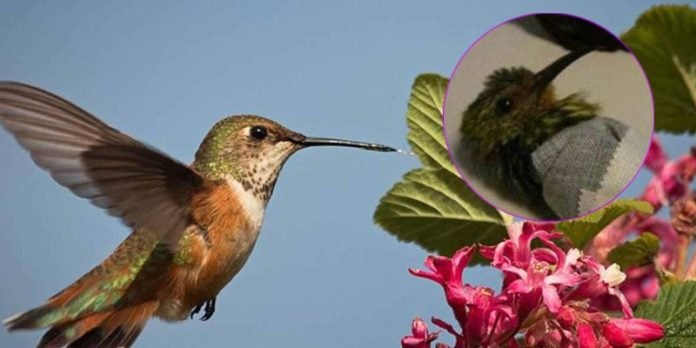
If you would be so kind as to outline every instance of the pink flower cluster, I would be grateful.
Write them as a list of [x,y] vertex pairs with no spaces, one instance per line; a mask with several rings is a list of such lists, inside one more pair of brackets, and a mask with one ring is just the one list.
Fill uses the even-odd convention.
[[[432,322],[455,337],[454,348],[489,347],[631,347],[635,343],[653,342],[663,336],[663,329],[660,324],[647,320],[635,318],[626,298],[618,287],[626,277],[616,265],[605,267],[576,249],[563,250],[552,241],[561,236],[551,224],[515,223],[508,230],[509,238],[496,246],[478,246],[479,253],[504,274],[502,292],[496,294],[492,289],[463,283],[462,274],[477,247],[463,247],[450,258],[439,256],[427,256],[425,263],[427,270],[409,270],[413,275],[431,280],[441,285],[459,328],[435,317]],[[420,318],[413,321],[412,335],[402,338],[402,348],[428,348],[437,337],[437,333],[428,333],[426,324]],[[592,300],[604,295],[614,296],[621,305],[622,314],[620,318],[611,317],[591,305]],[[532,248],[533,240],[539,241],[540,247]],[[437,347],[450,347],[440,343]]]
[[692,148],[690,152],[672,161],[668,161],[667,156],[661,144],[657,138],[653,138],[644,164],[654,175],[640,199],[647,201],[652,204],[656,212],[663,206],[668,206],[677,200],[685,196],[689,190],[689,184],[693,179],[696,174],[696,148]]
[[[619,287],[633,307],[640,301],[646,299],[654,299],[659,291],[659,284],[655,269],[655,264],[659,269],[671,272],[675,272],[682,256],[678,251],[680,247],[680,239],[678,233],[670,221],[656,215],[646,216],[635,214],[628,214],[616,220],[601,232],[584,251],[602,262],[606,262],[609,251],[629,239],[634,232],[639,234],[649,231],[659,237],[661,246],[654,265],[635,267],[626,270],[627,280]],[[687,198],[691,192],[689,186],[696,173],[696,149],[692,148],[690,152],[670,161],[657,138],[653,137],[644,166],[654,175],[639,199],[646,201],[652,205],[656,214],[664,206],[671,206],[676,202]],[[604,309],[618,309],[618,303],[612,298],[606,296],[596,300],[594,304]]]

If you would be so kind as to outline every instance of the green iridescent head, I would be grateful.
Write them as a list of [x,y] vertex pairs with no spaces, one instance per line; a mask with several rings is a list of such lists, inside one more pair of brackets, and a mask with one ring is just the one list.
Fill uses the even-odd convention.
[[308,137],[288,129],[276,122],[259,116],[248,115],[229,116],[214,125],[205,138],[196,154],[194,169],[213,179],[233,179],[242,184],[245,189],[251,191],[258,197],[267,201],[270,197],[279,172],[286,161],[292,154],[301,149],[314,146],[338,146],[353,147],[377,151],[397,151],[394,149],[383,145],[328,138]]
[[464,112],[460,129],[465,148],[469,149],[475,158],[481,160],[495,159],[504,148],[512,146],[521,154],[529,154],[550,137],[565,128],[596,116],[599,107],[595,104],[588,103],[577,93],[561,99],[556,98],[551,81],[564,69],[574,61],[584,55],[588,51],[573,51],[560,58],[536,74],[523,67],[499,69],[488,76],[483,90]]

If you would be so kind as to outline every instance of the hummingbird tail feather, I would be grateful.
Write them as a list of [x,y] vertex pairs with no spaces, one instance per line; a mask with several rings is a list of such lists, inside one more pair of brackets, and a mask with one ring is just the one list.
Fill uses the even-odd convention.
[[67,345],[72,348],[89,347],[130,347],[142,331],[147,322],[159,306],[157,301],[151,301],[109,312],[94,314],[77,320],[73,322],[53,326],[43,337],[38,347],[43,348],[63,347]]
[[18,313],[7,318],[3,320],[2,324],[7,327],[8,331],[18,330],[23,329],[36,329],[42,327],[39,321],[52,311],[52,309],[46,306],[42,306],[27,311]]
[[[47,304],[12,316],[6,319],[1,323],[10,331],[22,329],[36,329],[48,326],[52,326],[43,336],[38,346],[40,348],[57,348],[66,346],[73,347],[129,347],[136,339],[149,319],[157,309],[160,304],[156,301],[146,302],[118,309],[97,313],[89,314],[72,320],[66,317],[62,307],[55,306],[50,300]],[[53,323],[46,326],[47,322]]]
[[27,329],[35,329],[60,326],[64,324],[69,324],[92,314],[105,313],[110,309],[105,307],[101,308],[90,307],[97,295],[109,295],[96,287],[101,279],[93,277],[91,272],[51,297],[41,306],[14,315],[4,320],[2,324],[7,327],[8,331]]

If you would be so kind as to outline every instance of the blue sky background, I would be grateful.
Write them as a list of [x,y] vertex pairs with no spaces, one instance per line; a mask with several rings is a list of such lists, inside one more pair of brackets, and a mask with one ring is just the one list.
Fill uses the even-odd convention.
[[[406,148],[404,115],[412,81],[418,73],[435,72],[448,76],[467,47],[486,30],[511,17],[538,11],[568,12],[589,18],[618,33],[628,28],[653,1],[584,1],[564,2],[452,1],[432,3],[421,1],[274,2],[244,1],[157,2],[31,1],[4,1],[0,3],[0,78],[28,82],[58,93],[102,118],[108,123],[188,163],[211,124],[228,114],[251,113],[267,116],[305,134],[375,141]],[[400,243],[372,223],[372,213],[380,196],[408,170],[419,165],[416,159],[408,156],[324,148],[299,152],[285,167],[268,210],[259,242],[246,267],[219,295],[216,315],[209,322],[189,321],[170,325],[153,319],[137,343],[143,347],[274,347],[378,347],[397,346],[414,316],[451,318],[437,285],[409,276],[405,269],[420,266],[426,253],[416,246]],[[0,131],[0,318],[39,304],[101,261],[130,232],[117,221],[54,183],[48,175],[36,168],[27,155],[5,131]],[[28,347],[36,344],[41,332],[0,332],[1,347]],[[466,271],[465,280],[492,286],[497,285],[497,274],[478,267]],[[672,157],[687,150],[694,138],[668,137],[665,142]],[[644,173],[627,195],[635,195],[648,177]]]

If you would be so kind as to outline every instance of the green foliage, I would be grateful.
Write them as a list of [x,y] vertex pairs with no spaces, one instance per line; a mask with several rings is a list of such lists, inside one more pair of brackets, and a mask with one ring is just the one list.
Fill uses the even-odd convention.
[[696,10],[686,5],[663,5],[654,7],[642,14],[637,20],[635,25],[622,36],[623,40],[636,55],[648,76],[655,100],[655,122],[656,130],[678,133],[696,133]]
[[407,137],[409,143],[425,168],[443,169],[457,176],[459,176],[451,161],[447,150],[442,127],[442,111],[448,79],[435,74],[423,74],[416,77],[408,104],[406,119],[409,131]]
[[573,243],[577,247],[581,249],[585,247],[598,233],[613,221],[619,217],[629,212],[636,212],[644,214],[650,214],[653,210],[652,206],[647,202],[636,200],[616,200],[604,208],[586,216],[577,219],[560,222],[556,225],[557,229],[563,232]]
[[608,261],[611,263],[616,263],[624,270],[632,266],[644,266],[652,263],[654,257],[657,253],[660,245],[658,237],[651,233],[643,233],[637,238],[631,241],[626,242],[612,250],[608,255]]
[[500,216],[494,208],[481,203],[477,196],[467,188],[459,178],[443,170],[431,169],[415,169],[405,175],[402,181],[396,184],[382,199],[375,213],[375,221],[382,227],[396,236],[399,240],[415,242],[427,250],[437,252],[444,255],[451,255],[462,246],[477,243],[492,244],[500,242],[505,235],[505,230]]
[[644,301],[640,303],[635,314],[636,316],[656,321],[662,324],[665,330],[665,337],[658,342],[649,345],[649,347],[693,347],[696,342],[696,282],[691,281],[672,284],[664,285],[655,301]]
[[[500,213],[476,196],[461,180],[449,157],[442,130],[442,108],[448,79],[434,74],[424,74],[416,77],[407,110],[408,141],[424,167],[411,171],[382,198],[374,214],[375,222],[402,241],[414,242],[427,250],[447,255],[464,246],[478,242],[497,243],[505,237],[504,220]],[[696,47],[693,40],[685,39],[696,37],[696,11],[687,6],[655,6],[640,16],[634,27],[623,35],[623,39],[638,57],[648,76],[655,96],[656,110],[656,129],[679,133],[696,131]],[[653,208],[648,203],[632,200],[620,200],[599,211],[579,219],[562,222],[556,225],[577,247],[582,248],[610,223],[627,212],[651,213]],[[653,247],[651,237],[645,236],[638,239],[634,244],[628,243],[618,248],[613,254],[621,265],[645,261]],[[619,257],[624,247],[634,251],[630,258]],[[639,254],[633,248],[645,248]]]
[[424,74],[416,78],[408,105],[407,120],[409,132],[407,137],[412,148],[422,162],[423,167],[409,172],[382,197],[374,215],[375,222],[400,240],[414,242],[429,251],[433,251],[445,255],[450,255],[461,247],[478,243],[493,244],[499,242],[506,236],[505,223],[500,213],[476,196],[461,179],[452,165],[446,147],[442,127],[442,108],[447,82],[446,78],[432,74]]

